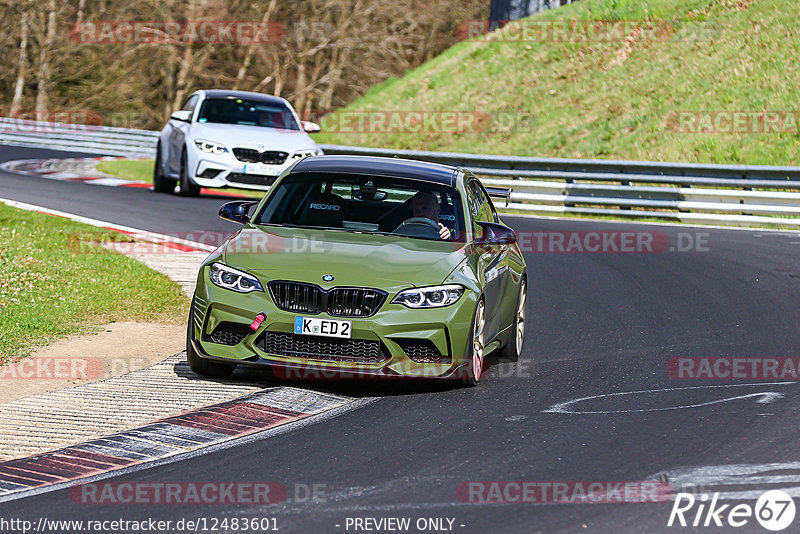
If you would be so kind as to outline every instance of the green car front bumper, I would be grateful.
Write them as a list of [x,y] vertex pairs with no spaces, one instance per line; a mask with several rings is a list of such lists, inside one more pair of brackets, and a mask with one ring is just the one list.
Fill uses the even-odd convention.
[[[336,378],[398,377],[451,379],[460,377],[471,362],[468,358],[468,346],[471,342],[471,328],[477,302],[477,294],[468,288],[456,303],[442,308],[412,309],[391,302],[396,293],[390,293],[378,311],[370,317],[336,317],[323,313],[313,315],[280,310],[273,301],[264,283],[265,291],[242,294],[218,287],[207,281],[203,268],[199,277],[193,308],[193,328],[190,340],[196,353],[203,358],[230,363],[271,367],[278,377],[295,379]],[[352,326],[351,339],[331,342],[332,338],[294,334],[294,324],[297,316],[351,321]],[[319,354],[304,354],[298,357],[296,349],[285,353],[267,351],[267,336],[277,336],[282,340],[281,346],[292,347],[294,342],[307,348],[310,343]],[[379,352],[369,357],[360,357],[360,346],[368,346]],[[237,336],[212,335],[218,328],[238,332]],[[250,326],[260,312],[266,317],[254,331]]]

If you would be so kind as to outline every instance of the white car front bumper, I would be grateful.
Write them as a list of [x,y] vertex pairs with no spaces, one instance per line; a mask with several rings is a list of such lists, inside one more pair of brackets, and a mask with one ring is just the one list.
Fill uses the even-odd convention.
[[205,188],[222,188],[231,187],[255,190],[267,190],[281,173],[302,158],[296,158],[290,153],[282,164],[274,164],[245,162],[238,159],[230,152],[216,155],[203,152],[197,149],[195,155],[197,164],[190,166],[192,180],[198,185]]

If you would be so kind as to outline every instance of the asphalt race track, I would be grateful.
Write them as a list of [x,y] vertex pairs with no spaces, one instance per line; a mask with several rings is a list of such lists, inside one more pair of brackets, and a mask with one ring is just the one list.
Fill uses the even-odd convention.
[[[332,418],[262,440],[117,477],[111,482],[280,482],[288,488],[289,500],[275,505],[120,505],[76,504],[64,489],[0,504],[0,516],[28,519],[86,519],[275,518],[280,532],[356,532],[347,518],[450,518],[453,531],[466,533],[731,531],[730,527],[697,529],[666,526],[673,503],[555,504],[465,502],[457,488],[468,481],[628,481],[659,480],[676,485],[674,474],[696,467],[781,464],[762,468],[767,475],[723,486],[724,479],[681,478],[708,491],[757,491],[796,487],[799,472],[800,385],[790,380],[678,380],[666,372],[670,359],[685,357],[799,357],[800,339],[800,234],[509,217],[503,219],[520,232],[652,232],[669,239],[670,247],[691,249],[644,253],[556,253],[527,251],[529,284],[528,327],[520,363],[497,362],[478,388],[464,389],[417,383],[355,382],[319,382],[300,385],[352,396],[378,397],[377,401]],[[0,196],[111,222],[164,233],[232,230],[236,227],[215,217],[223,197],[185,198],[140,189],[93,186],[2,173],[0,177]],[[59,156],[50,151],[0,146],[0,160]],[[737,532],[767,532],[752,519]],[[320,487],[318,499],[304,499],[305,487]]]

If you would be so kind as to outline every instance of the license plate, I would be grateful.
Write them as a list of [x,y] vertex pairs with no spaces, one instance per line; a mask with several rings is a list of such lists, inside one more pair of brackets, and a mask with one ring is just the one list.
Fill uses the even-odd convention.
[[347,321],[315,318],[296,316],[294,326],[294,334],[322,336],[341,338],[351,338],[351,322]]
[[261,163],[249,163],[245,164],[243,170],[244,174],[253,174],[273,176],[277,176],[279,173],[279,169],[274,166]]

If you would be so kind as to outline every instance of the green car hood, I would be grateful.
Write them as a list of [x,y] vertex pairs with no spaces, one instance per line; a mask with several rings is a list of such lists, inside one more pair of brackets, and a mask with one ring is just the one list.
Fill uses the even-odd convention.
[[[224,260],[226,264],[255,274],[264,282],[277,279],[307,282],[326,287],[339,286],[360,286],[380,288],[391,292],[412,286],[439,285],[466,257],[465,243],[457,243],[342,231],[247,225],[225,245]],[[323,275],[333,275],[336,279],[329,283],[321,281]]]

